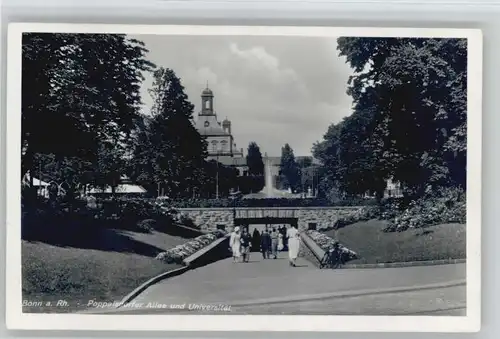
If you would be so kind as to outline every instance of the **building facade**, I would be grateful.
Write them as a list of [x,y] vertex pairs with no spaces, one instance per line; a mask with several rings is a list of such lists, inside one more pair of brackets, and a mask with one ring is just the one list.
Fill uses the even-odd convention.
[[246,169],[246,160],[244,156],[243,149],[237,147],[231,128],[231,121],[226,118],[222,123],[218,121],[217,113],[214,108],[214,95],[211,89],[207,87],[202,91],[201,98],[202,109],[198,114],[197,120],[195,126],[199,133],[206,138],[208,155],[207,160],[215,160],[224,165],[235,167],[238,169],[240,175],[244,175]]

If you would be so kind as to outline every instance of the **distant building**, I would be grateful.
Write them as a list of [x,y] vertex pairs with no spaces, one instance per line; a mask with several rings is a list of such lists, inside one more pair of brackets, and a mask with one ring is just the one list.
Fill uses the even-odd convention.
[[[115,194],[119,195],[138,196],[143,196],[147,195],[147,191],[141,186],[134,184],[127,176],[122,176],[118,185],[114,189]],[[113,193],[113,189],[109,186],[105,188],[92,188],[85,193],[98,196],[105,196],[109,195]]]
[[208,145],[208,156],[207,160],[215,160],[225,165],[235,167],[239,170],[239,175],[244,175],[248,170],[242,147],[238,149],[231,129],[231,122],[226,118],[221,124],[214,109],[214,96],[212,90],[207,87],[201,93],[202,109],[198,114],[198,118],[194,125],[200,134],[205,137]]
[[387,180],[387,184],[386,188],[384,192],[384,196],[385,198],[394,197],[401,197],[404,195],[403,194],[400,182],[396,182],[391,179]]
[[[248,168],[243,148],[238,148],[233,134],[231,121],[226,118],[221,122],[219,122],[217,114],[214,108],[214,95],[211,89],[207,87],[201,92],[201,110],[198,114],[195,126],[199,133],[206,138],[208,155],[207,160],[215,160],[224,165],[237,168],[240,176],[244,176],[248,175]],[[273,177],[279,176],[281,157],[268,157],[271,164],[271,170]],[[297,156],[296,160],[300,167],[304,159],[308,158],[307,161],[317,164],[316,160],[311,157],[305,157]]]

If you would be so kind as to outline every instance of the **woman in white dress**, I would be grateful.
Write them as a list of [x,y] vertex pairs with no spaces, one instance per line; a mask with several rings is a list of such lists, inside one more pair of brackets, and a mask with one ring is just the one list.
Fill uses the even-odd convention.
[[233,258],[233,262],[237,262],[239,259],[241,255],[241,241],[240,228],[236,226],[234,230],[231,234],[230,239],[230,248],[232,252]]
[[296,265],[295,261],[298,255],[300,242],[299,233],[297,229],[293,224],[287,231],[286,235],[288,239],[288,250],[290,265],[295,267]]
[[282,251],[284,247],[283,240],[283,234],[280,232],[279,231],[278,238],[278,247],[277,249],[280,253]]

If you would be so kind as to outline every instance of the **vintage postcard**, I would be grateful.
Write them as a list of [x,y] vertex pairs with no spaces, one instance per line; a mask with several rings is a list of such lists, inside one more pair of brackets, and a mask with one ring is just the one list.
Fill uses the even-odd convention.
[[482,36],[480,30],[385,28],[197,26],[157,26],[17,23],[9,26],[8,46],[7,175],[7,326],[12,329],[223,331],[477,331],[480,327],[480,301]]

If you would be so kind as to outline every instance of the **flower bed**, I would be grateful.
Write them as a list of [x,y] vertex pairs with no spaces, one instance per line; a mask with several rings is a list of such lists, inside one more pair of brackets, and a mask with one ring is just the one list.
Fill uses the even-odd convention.
[[[308,230],[306,233],[318,246],[325,251],[328,251],[337,241],[323,233],[313,230]],[[342,254],[344,262],[347,262],[351,260],[358,259],[358,254],[339,243],[339,248]]]
[[216,230],[216,231],[206,234],[197,237],[191,240],[184,244],[175,247],[164,252],[159,253],[155,259],[169,263],[173,263],[182,264],[183,260],[188,257],[195,253],[199,250],[209,245],[218,239],[224,237],[227,233],[222,230]]
[[431,192],[419,199],[411,202],[407,208],[393,217],[388,226],[383,230],[386,232],[400,232],[408,229],[426,227],[441,224],[454,223],[465,224],[466,220],[466,197],[465,192],[460,189],[452,188],[445,188],[435,192]]

